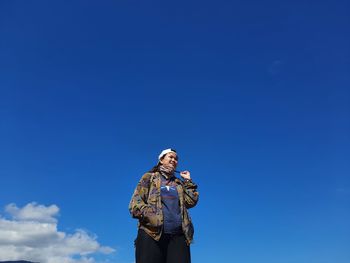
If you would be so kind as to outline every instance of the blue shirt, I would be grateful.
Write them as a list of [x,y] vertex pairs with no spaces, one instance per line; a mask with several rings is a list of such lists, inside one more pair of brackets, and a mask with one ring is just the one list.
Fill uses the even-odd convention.
[[168,180],[163,176],[161,176],[161,195],[162,207],[164,219],[164,233],[171,234],[176,234],[182,232],[182,224],[180,207],[179,202],[179,198],[175,182],[174,181],[175,177],[173,177]]

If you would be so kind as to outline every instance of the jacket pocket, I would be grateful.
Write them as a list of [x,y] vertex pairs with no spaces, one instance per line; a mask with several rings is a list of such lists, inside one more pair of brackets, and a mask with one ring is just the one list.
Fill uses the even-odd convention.
[[143,224],[147,226],[156,227],[160,226],[161,225],[160,218],[158,216],[154,215],[149,215],[151,216],[145,216],[143,219]]
[[161,219],[157,211],[156,207],[149,208],[151,209],[146,212],[148,213],[143,214],[141,221],[141,222],[144,226],[157,227],[161,225]]

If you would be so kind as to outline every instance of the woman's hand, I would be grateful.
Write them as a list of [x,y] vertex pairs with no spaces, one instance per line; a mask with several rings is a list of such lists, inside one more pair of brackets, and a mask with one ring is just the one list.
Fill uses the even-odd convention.
[[180,176],[184,178],[185,179],[190,180],[191,179],[190,174],[190,172],[188,171],[182,171],[180,174]]

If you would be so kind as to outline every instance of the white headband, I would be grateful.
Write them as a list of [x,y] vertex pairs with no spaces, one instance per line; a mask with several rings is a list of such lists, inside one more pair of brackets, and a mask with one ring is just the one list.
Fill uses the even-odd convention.
[[162,151],[158,157],[158,161],[159,160],[165,155],[168,153],[172,152],[176,154],[177,154],[176,151],[170,148],[168,149],[166,149]]

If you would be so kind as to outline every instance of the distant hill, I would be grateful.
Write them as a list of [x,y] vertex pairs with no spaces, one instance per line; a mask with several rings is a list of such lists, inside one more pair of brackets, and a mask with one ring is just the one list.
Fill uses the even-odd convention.
[[0,263],[39,263],[37,262],[33,262],[21,260],[17,261],[0,261]]

